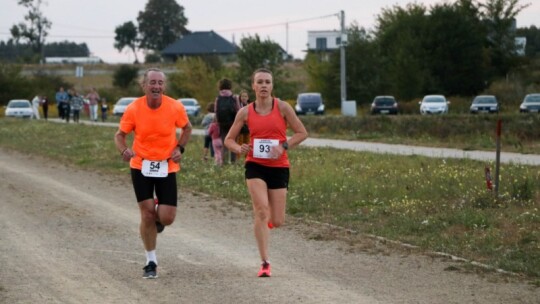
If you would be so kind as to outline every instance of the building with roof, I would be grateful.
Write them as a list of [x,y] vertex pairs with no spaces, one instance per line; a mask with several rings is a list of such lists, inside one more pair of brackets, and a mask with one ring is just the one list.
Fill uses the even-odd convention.
[[202,57],[206,56],[217,55],[225,61],[228,61],[236,56],[237,46],[234,44],[228,41],[213,31],[201,31],[199,32],[193,32],[184,36],[168,46],[163,50],[161,52],[162,57],[168,61],[175,61],[179,58],[194,56]]

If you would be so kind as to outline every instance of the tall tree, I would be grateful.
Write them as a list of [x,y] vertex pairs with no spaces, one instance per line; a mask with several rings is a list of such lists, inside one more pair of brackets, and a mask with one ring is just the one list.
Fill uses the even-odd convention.
[[488,34],[487,35],[492,65],[494,67],[496,76],[505,76],[513,65],[513,60],[515,57],[515,17],[524,9],[531,4],[520,5],[520,0],[488,0],[484,3],[480,3],[481,15],[487,28]]
[[487,71],[487,61],[484,57],[484,49],[485,33],[480,21],[477,7],[473,5],[471,0],[462,0],[452,4],[446,3],[433,6],[428,17],[429,25],[426,29],[426,34],[424,38],[424,45],[431,55],[427,59],[431,77],[431,88],[427,91],[438,92],[451,95],[455,94],[472,95],[476,94],[485,87]]
[[184,8],[178,4],[175,0],[149,0],[144,11],[140,11],[137,20],[139,25],[140,43],[140,47],[158,52],[162,50],[167,46],[189,32],[186,27],[188,20],[184,14]]
[[135,63],[139,63],[136,50],[139,42],[137,35],[138,35],[137,27],[135,25],[132,21],[128,21],[121,25],[116,27],[115,32],[115,41],[114,46],[120,53],[127,46],[133,53],[135,57]]
[[252,72],[258,68],[264,67],[276,72],[283,63],[283,59],[280,52],[281,47],[276,43],[268,39],[262,41],[259,35],[255,34],[255,36],[244,37],[240,42],[240,48],[237,53],[238,59],[240,66],[238,83],[249,84]]
[[26,22],[21,22],[11,28],[11,34],[14,40],[17,42],[21,39],[25,39],[32,47],[33,51],[39,56],[41,57],[46,37],[52,24],[43,14],[41,10],[42,0],[19,0],[18,4],[28,8],[28,13],[24,17]]

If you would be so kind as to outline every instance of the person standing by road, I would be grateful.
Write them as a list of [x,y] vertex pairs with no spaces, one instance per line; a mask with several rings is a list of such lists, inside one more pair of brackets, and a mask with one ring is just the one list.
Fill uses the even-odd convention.
[[[114,137],[115,144],[123,160],[130,162],[131,177],[141,216],[140,233],[146,254],[146,265],[143,269],[143,278],[149,279],[158,278],[157,269],[158,263],[156,253],[157,233],[162,231],[165,226],[172,224],[175,220],[178,196],[177,191],[176,174],[180,169],[180,163],[184,149],[191,136],[192,127],[185,109],[181,103],[164,94],[166,87],[166,76],[162,71],[156,68],[150,68],[144,72],[141,86],[145,95],[137,99],[131,104],[127,108],[121,119],[119,128]],[[132,147],[127,146],[126,136],[134,131],[134,138]],[[182,129],[178,139],[176,133],[177,127]],[[154,197],[154,191],[157,197],[158,205]]]
[[48,98],[47,96],[43,96],[41,100],[41,105],[43,113],[44,119],[47,120],[48,118],[48,111],[49,103]]
[[[242,127],[242,128],[239,135],[237,139],[237,143],[240,145],[244,144],[249,144],[249,130],[246,124]],[[240,107],[246,107],[250,103],[249,96],[247,90],[241,90],[239,94],[239,99]],[[240,154],[236,154],[236,159],[240,159],[241,155]]]
[[41,96],[40,95],[36,95],[32,100],[32,107],[33,113],[32,118],[39,120],[40,118],[39,108],[40,106],[41,100]]
[[[256,96],[255,101],[240,110],[230,130],[225,139],[225,145],[233,152],[246,154],[245,169],[245,175],[248,191],[251,197],[254,217],[254,232],[262,262],[258,277],[271,277],[271,270],[268,251],[269,243],[269,229],[281,226],[285,221],[286,199],[289,181],[289,169],[290,165],[287,153],[288,150],[298,145],[307,138],[307,131],[291,106],[287,103],[272,96],[273,84],[272,72],[267,69],[257,69],[252,76],[252,87]],[[239,145],[235,140],[246,122],[250,131],[250,144]],[[288,140],[286,136],[287,125],[292,129],[293,134]]]
[[[218,84],[219,90],[219,94],[214,103],[215,107],[215,115],[220,131],[222,142],[224,142],[225,138],[231,127],[237,113],[240,108],[239,102],[237,96],[234,96],[232,92],[232,81],[226,78],[222,78]],[[235,163],[237,155],[231,152],[223,145],[222,153],[223,163]]]
[[64,111],[65,104],[69,102],[69,97],[67,93],[64,89],[63,87],[60,87],[58,92],[57,92],[55,96],[59,118],[63,120],[65,118]]
[[100,97],[95,88],[92,88],[90,92],[86,96],[86,97],[89,101],[89,108],[90,120],[96,122],[97,122],[98,118],[97,110]]

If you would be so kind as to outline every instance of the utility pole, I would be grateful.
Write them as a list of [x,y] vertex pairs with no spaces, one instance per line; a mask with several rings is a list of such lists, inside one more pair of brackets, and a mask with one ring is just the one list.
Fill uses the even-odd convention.
[[340,69],[341,91],[341,101],[343,102],[347,100],[346,91],[346,65],[345,50],[345,46],[347,42],[347,35],[345,27],[345,15],[343,9],[340,13],[341,28],[340,51]]

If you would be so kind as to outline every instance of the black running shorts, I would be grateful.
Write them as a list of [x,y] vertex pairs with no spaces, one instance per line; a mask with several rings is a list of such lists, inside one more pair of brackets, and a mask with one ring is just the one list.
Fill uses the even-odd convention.
[[177,194],[176,173],[169,173],[168,176],[162,178],[152,177],[145,177],[140,170],[131,168],[131,173],[132,181],[136,197],[138,202],[154,198],[154,191],[158,199],[160,205],[164,205],[177,206]]
[[288,188],[289,178],[289,168],[285,167],[270,167],[251,162],[246,162],[245,167],[245,178],[248,179],[258,178],[263,180],[267,185],[267,189],[277,189]]

